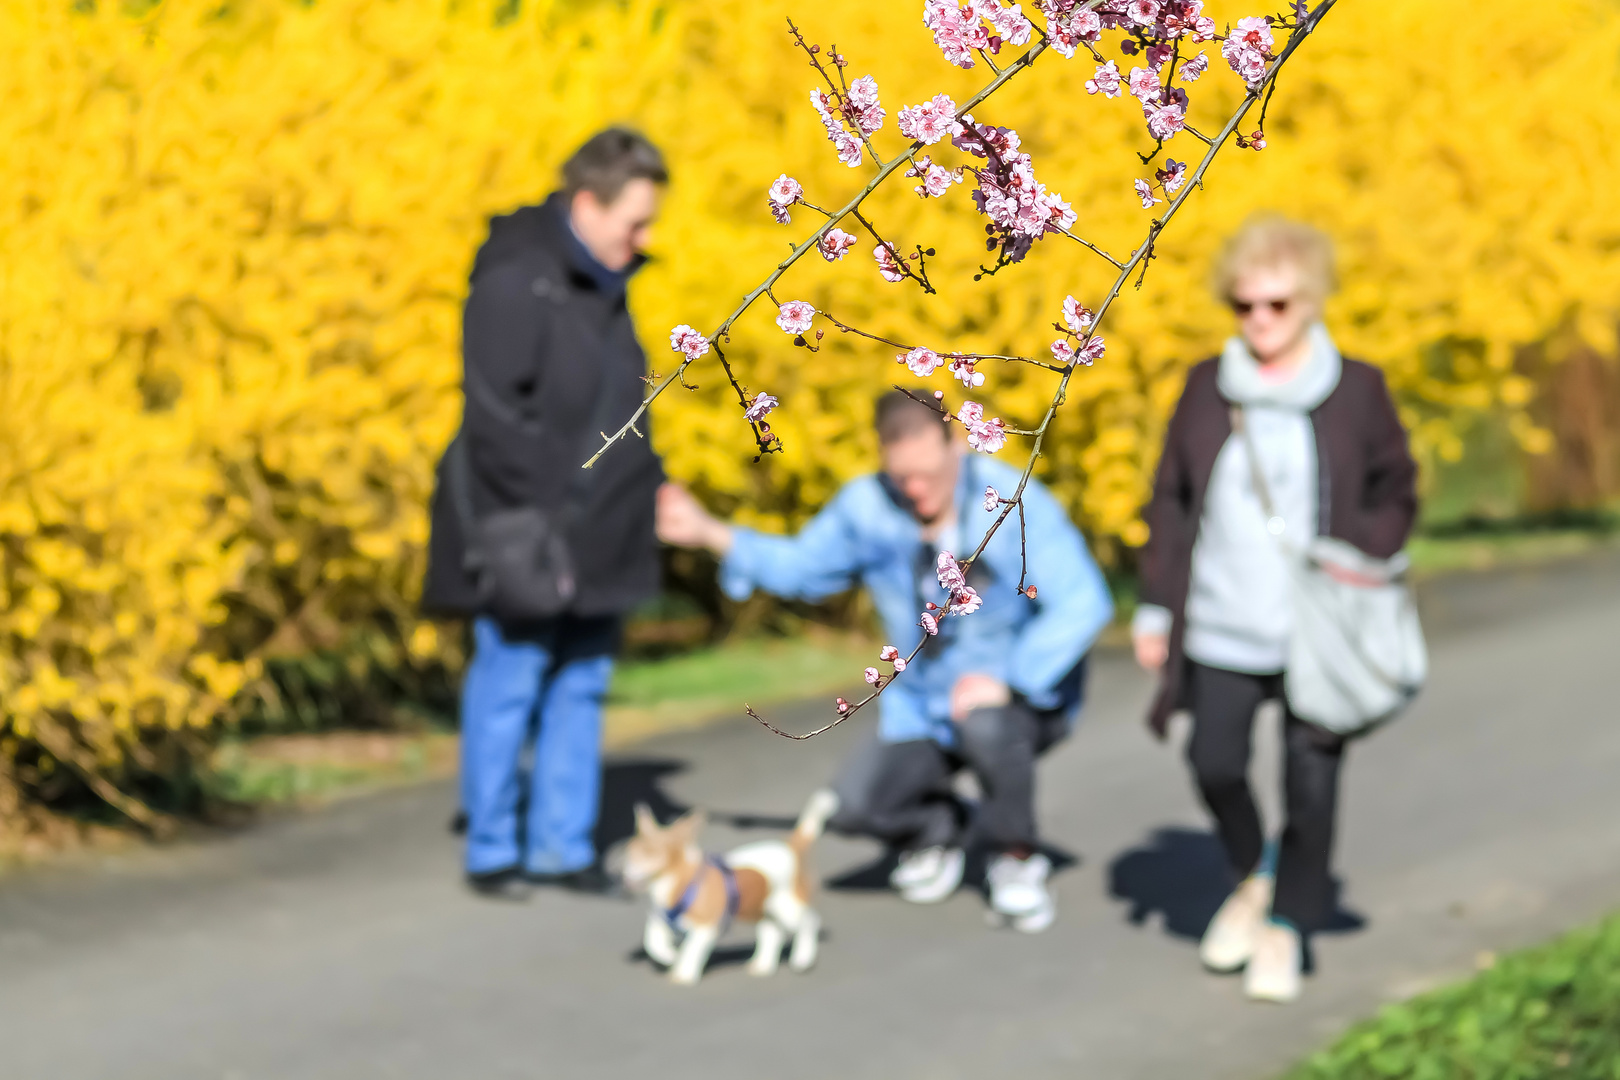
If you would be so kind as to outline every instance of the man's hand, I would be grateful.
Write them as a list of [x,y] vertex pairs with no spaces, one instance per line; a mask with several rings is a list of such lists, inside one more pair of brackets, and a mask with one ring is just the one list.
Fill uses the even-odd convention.
[[959,723],[974,709],[985,707],[997,707],[1005,705],[1010,701],[1010,690],[1005,682],[988,675],[971,672],[958,678],[951,690],[951,719]]
[[676,484],[664,483],[658,491],[656,508],[656,532],[659,539],[665,543],[682,547],[704,547],[723,557],[732,545],[732,529],[709,514],[691,494]]
[[1163,634],[1141,634],[1133,637],[1133,643],[1136,659],[1140,666],[1149,671],[1155,671],[1163,667],[1168,657],[1168,636]]

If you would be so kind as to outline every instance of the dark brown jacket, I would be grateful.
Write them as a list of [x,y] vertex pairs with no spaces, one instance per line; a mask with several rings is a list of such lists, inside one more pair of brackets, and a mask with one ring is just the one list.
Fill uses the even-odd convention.
[[[1369,364],[1345,359],[1338,385],[1310,415],[1318,460],[1318,534],[1341,539],[1374,557],[1389,558],[1404,546],[1416,515],[1415,464],[1381,371]],[[1232,432],[1228,402],[1217,389],[1217,358],[1195,365],[1169,425],[1151,499],[1145,515],[1151,536],[1140,558],[1141,602],[1166,607],[1173,615],[1168,657],[1147,722],[1162,739],[1170,715],[1183,705],[1185,607],[1189,586],[1192,553],[1203,511],[1205,495],[1217,455]]]

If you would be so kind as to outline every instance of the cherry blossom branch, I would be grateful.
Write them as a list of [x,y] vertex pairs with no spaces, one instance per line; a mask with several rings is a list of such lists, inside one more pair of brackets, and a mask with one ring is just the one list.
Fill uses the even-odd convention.
[[[794,263],[819,245],[823,237],[841,220],[857,208],[886,180],[926,144],[917,139],[911,143],[909,152],[898,155],[880,167],[876,175],[841,208],[831,213],[827,221],[806,238],[761,282],[750,291],[707,341],[714,343],[727,338],[731,327]],[[653,401],[682,379],[687,368],[705,353],[696,350],[685,355],[675,371],[658,383],[644,398],[629,419],[611,436],[604,435],[603,443],[581,468],[591,468],[609,448],[632,432]],[[1037,42],[1012,62],[963,104],[955,114],[960,118],[998,90],[1020,72],[1030,67],[1047,46],[1044,42]],[[746,394],[728,371],[728,376],[740,399],[746,401]],[[772,443],[759,442],[762,452],[768,451]],[[1088,7],[1095,7],[1102,0],[1090,0]],[[756,428],[756,442],[761,439]]]
[[1062,366],[1035,358],[1015,355],[990,354],[927,349],[923,346],[909,345],[881,335],[872,333],[844,323],[826,311],[817,312],[841,332],[855,335],[900,349],[908,353],[920,349],[949,360],[956,359],[976,361],[985,360],[1022,363],[1044,368],[1057,373],[1067,370]]
[[[1171,200],[1162,217],[1152,220],[1145,239],[1120,270],[1104,300],[1098,308],[1081,343],[1082,350],[1091,343],[1102,320],[1139,265],[1144,273],[1155,243],[1193,192],[1201,189],[1204,176],[1223,144],[1233,136],[1246,114],[1274,82],[1280,70],[1338,1],[1324,0],[1315,11],[1289,28],[1294,31],[1284,48],[1266,68],[1262,77],[1249,82],[1245,96],[1212,141],[1182,191]],[[966,560],[950,559],[951,568],[963,582],[967,571],[980,557],[1015,508],[1019,511],[1022,538],[1024,496],[1057,409],[1065,402],[1068,384],[1081,364],[1076,362],[1064,371],[1039,426],[1028,433],[1035,440],[1012,497],[1001,496],[1002,509]],[[867,668],[867,680],[874,690],[856,703],[837,700],[837,717],[808,733],[792,734],[774,726],[749,707],[747,713],[772,732],[794,740],[807,739],[831,730],[878,698],[923,649],[934,633],[928,622],[949,615],[959,600],[954,593],[940,609],[930,603],[929,610],[939,610],[938,616],[923,612],[924,634],[903,663],[896,663],[894,675],[884,677],[873,668]],[[941,553],[941,577],[943,585],[948,553]],[[977,599],[969,588],[962,594]],[[906,391],[915,400],[923,400]]]

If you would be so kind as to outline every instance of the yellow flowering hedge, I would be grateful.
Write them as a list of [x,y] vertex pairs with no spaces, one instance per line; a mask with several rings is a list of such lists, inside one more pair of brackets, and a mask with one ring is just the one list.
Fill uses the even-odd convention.
[[[769,221],[764,187],[786,171],[820,204],[840,204],[865,178],[837,163],[806,100],[814,75],[789,45],[784,15],[876,77],[891,117],[878,145],[895,150],[894,111],[943,90],[961,100],[990,75],[948,67],[921,28],[919,3],[621,0],[432,4],[379,0],[186,0],[133,4],[16,0],[0,10],[0,747],[0,814],[63,767],[138,817],[132,777],[161,773],[229,708],[271,693],[265,660],[329,646],[355,625],[377,628],[398,664],[453,658],[453,645],[414,617],[433,464],[457,421],[459,311],[467,267],[488,215],[545,194],[565,154],[605,122],[632,121],[665,145],[675,176],[653,262],[632,294],[654,367],[667,371],[666,332],[677,321],[709,330],[815,217],[800,207],[790,228]],[[1620,10],[1605,0],[1546,0],[1528,25],[1523,4],[1483,0],[1461,14],[1394,0],[1345,0],[1282,79],[1265,152],[1231,150],[1164,241],[1144,285],[1109,315],[1107,359],[1078,379],[1044,470],[1102,547],[1144,539],[1137,512],[1185,365],[1216,349],[1227,320],[1202,287],[1205,263],[1222,234],[1254,207],[1278,206],[1323,224],[1340,242],[1346,287],[1328,314],[1344,348],[1387,368],[1425,458],[1455,456],[1474,417],[1499,416],[1531,450],[1549,437],[1523,417],[1534,387],[1513,372],[1513,350],[1560,327],[1612,355],[1620,266],[1615,100]],[[774,426],[788,448],[759,464],[722,381],[710,370],[657,405],[654,437],[672,472],[746,520],[792,525],[870,462],[869,400],[900,373],[891,349],[831,336],[816,355],[790,347],[763,307],[745,317],[730,347],[749,386],[783,399]],[[880,230],[904,246],[933,246],[937,297],[879,280],[864,242],[844,264],[801,263],[777,291],[903,341],[1028,353],[1043,350],[1064,293],[1095,300],[1110,269],[1069,241],[1045,239],[1026,262],[975,283],[983,236],[963,189],[924,204],[900,181],[869,204]],[[1090,62],[1049,55],[976,113],[1021,131],[1041,178],[1077,207],[1080,233],[1117,253],[1133,247],[1149,219],[1129,192],[1146,138],[1135,104],[1086,96]],[[995,413],[1029,421],[1051,390],[1046,372],[992,368],[984,396]],[[1193,96],[1193,122],[1212,129],[1238,91],[1219,59]],[[1254,12],[1225,0],[1209,5],[1220,21]],[[1198,156],[1185,134],[1170,153]]]

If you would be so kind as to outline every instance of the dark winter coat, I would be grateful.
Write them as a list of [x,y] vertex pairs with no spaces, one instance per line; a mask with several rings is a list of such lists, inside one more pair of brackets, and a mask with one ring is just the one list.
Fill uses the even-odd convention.
[[[625,274],[613,274],[594,260],[570,230],[562,197],[555,194],[543,204],[492,219],[489,237],[476,256],[464,318],[464,438],[468,439],[472,507],[479,517],[495,509],[529,506],[560,512],[580,474],[580,466],[602,443],[597,431],[615,432],[644,398],[646,363],[625,304]],[[579,615],[623,614],[659,589],[659,556],[654,531],[654,504],[664,471],[649,442],[648,417],[637,424],[641,432],[615,445],[585,475],[580,511],[566,534],[575,563],[577,594],[569,610]],[[440,462],[422,607],[435,614],[475,614],[474,582],[464,570],[462,527]]]
[[[1338,538],[1377,558],[1389,558],[1404,546],[1416,514],[1416,466],[1381,371],[1369,364],[1345,359],[1337,387],[1309,415],[1314,433],[1318,466],[1318,534]],[[1192,554],[1202,516],[1205,495],[1218,454],[1231,433],[1230,403],[1217,389],[1218,358],[1195,365],[1169,425],[1151,500],[1145,514],[1151,537],[1140,555],[1140,601],[1169,609],[1173,616],[1168,658],[1147,720],[1161,738],[1171,713],[1185,706],[1183,639]]]

